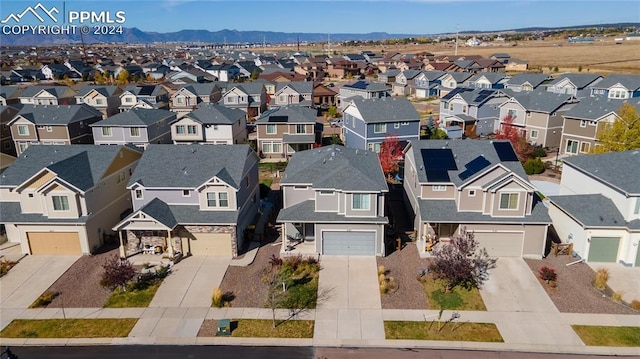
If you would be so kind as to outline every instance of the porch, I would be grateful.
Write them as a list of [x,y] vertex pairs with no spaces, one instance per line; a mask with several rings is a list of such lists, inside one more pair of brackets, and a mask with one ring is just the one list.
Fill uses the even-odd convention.
[[282,226],[282,247],[280,253],[284,256],[304,255],[303,256],[315,255],[319,253],[316,246],[315,229],[315,225],[312,223],[284,223]]
[[182,247],[182,238],[178,236],[174,236],[171,229],[163,230],[131,229],[126,227],[119,231],[120,247],[120,256],[130,258],[134,256],[141,256],[136,258],[136,262],[140,257],[147,262],[151,263],[155,262],[168,261],[181,256],[183,252]]
[[428,257],[430,252],[444,242],[450,241],[455,235],[459,233],[460,225],[453,223],[422,223],[422,235],[417,239],[416,244],[418,247],[419,254],[423,257]]

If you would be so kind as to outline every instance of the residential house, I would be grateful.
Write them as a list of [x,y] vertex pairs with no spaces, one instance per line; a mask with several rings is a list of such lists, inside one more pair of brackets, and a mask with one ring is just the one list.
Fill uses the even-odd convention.
[[3,85],[0,89],[0,105],[4,106],[16,104],[20,103],[19,95],[22,91],[22,88],[16,85]]
[[369,82],[362,80],[350,84],[346,84],[339,88],[338,103],[343,110],[348,104],[348,100],[354,97],[359,97],[365,99],[378,98],[382,98],[391,96],[390,89],[386,84]]
[[126,111],[133,108],[162,109],[169,110],[169,96],[167,90],[159,85],[132,85],[126,87],[120,95],[120,104],[119,108],[120,112]]
[[106,118],[119,112],[118,108],[121,104],[120,99],[120,94],[122,93],[122,89],[117,86],[91,85],[86,85],[79,89],[79,90],[75,97],[77,104],[86,104],[96,109],[102,113],[102,117]]
[[379,73],[376,82],[380,82],[385,84],[390,85],[395,82],[396,82],[396,77],[401,71],[397,69],[387,69],[387,71]]
[[1,174],[9,167],[15,162],[16,158],[15,156],[2,152],[0,152],[0,174]]
[[512,125],[517,127],[521,133],[531,143],[545,147],[555,148],[560,146],[564,119],[562,115],[579,101],[575,96],[568,94],[560,94],[541,91],[530,92],[510,93],[510,99],[499,106],[500,110],[499,114],[500,128],[502,126],[506,117],[510,115],[513,119]]
[[22,154],[26,148],[32,145],[55,145],[78,144],[93,144],[92,132],[89,125],[102,119],[102,114],[97,110],[85,104],[79,105],[55,106],[40,105],[42,106],[25,105],[8,124],[18,155]]
[[19,98],[21,104],[34,105],[70,105],[76,103],[75,97],[75,92],[70,87],[64,86],[28,86],[20,93]]
[[204,84],[196,84],[186,85],[178,89],[170,98],[170,107],[172,111],[176,112],[178,118],[179,118],[192,111],[201,103],[217,103],[221,97],[222,91],[219,83],[208,83]]
[[481,248],[485,248],[491,257],[523,257],[542,258],[545,254],[545,247],[548,227],[551,222],[546,209],[530,183],[509,141],[474,140],[470,141],[424,140],[413,141],[405,149],[405,175],[403,185],[407,196],[408,206],[417,234],[419,252],[424,252],[429,241],[448,241],[465,230],[473,233]]
[[277,222],[282,224],[282,244],[281,255],[344,255],[385,256],[385,225],[389,222],[385,214],[385,195],[389,190],[377,155],[372,152],[332,145],[311,150],[296,153],[291,159],[280,182],[284,207],[279,211]]
[[462,129],[466,137],[484,136],[494,133],[497,129],[496,123],[498,123],[500,112],[499,106],[506,102],[509,98],[503,91],[499,90],[476,88],[456,88],[441,99],[440,104],[440,112],[441,126],[444,128],[452,126],[457,126]]
[[420,135],[420,116],[409,100],[403,97],[363,99],[356,97],[350,101],[343,112],[343,122],[342,133],[347,147],[379,152],[381,144],[388,135],[396,136],[400,141],[418,140]]
[[285,160],[298,151],[308,150],[315,146],[319,146],[321,142],[322,126],[317,120],[317,110],[299,106],[292,105],[288,105],[266,111],[256,120],[257,144],[261,158],[281,158]]
[[443,71],[422,71],[415,77],[415,97],[418,98],[439,97],[439,86],[441,83],[441,78],[445,76],[447,73]]
[[588,154],[597,146],[597,134],[600,129],[611,124],[619,117],[617,112],[624,103],[628,102],[640,110],[640,101],[606,99],[602,97],[596,97],[592,98],[584,98],[569,110],[563,113],[564,120],[562,131],[562,136],[560,148],[560,153],[566,155]]
[[213,75],[220,81],[224,82],[228,82],[234,79],[238,76],[240,72],[240,68],[232,64],[219,64],[217,65],[212,65],[206,68],[206,72]]
[[78,80],[82,79],[82,74],[74,71],[68,67],[63,64],[54,63],[50,63],[42,66],[40,70],[46,80],[61,80],[65,78]]
[[196,144],[180,146],[151,144],[147,148],[137,168],[127,185],[134,212],[113,227],[120,235],[120,255],[126,257],[140,253],[165,253],[171,257],[188,254],[236,257],[249,239],[244,231],[257,215],[259,206],[258,158],[248,145],[204,146]]
[[602,97],[612,99],[623,99],[636,98],[640,97],[640,76],[636,75],[609,75],[591,87],[591,97]]
[[171,124],[171,136],[174,144],[187,144],[192,143],[215,144],[240,144],[245,143],[247,138],[246,119],[246,113],[239,109],[235,109],[216,104],[208,103],[202,103],[193,111],[187,114]]
[[133,109],[111,116],[104,120],[94,123],[90,125],[93,134],[94,144],[99,145],[118,145],[131,144],[135,146],[145,148],[151,143],[171,143],[171,124],[176,118],[176,114],[172,111],[156,109],[133,108]]
[[542,90],[545,83],[552,81],[553,77],[550,75],[545,74],[525,73],[517,74],[509,78],[504,85],[504,88],[511,90],[515,92],[528,92],[536,90]]
[[131,200],[126,185],[141,156],[141,151],[127,146],[103,146],[68,145],[55,147],[33,146],[26,149],[11,166],[0,175],[0,211],[2,215],[0,221],[5,227],[9,242],[20,243],[22,253],[52,255],[91,254],[103,244],[112,227],[131,207]]
[[9,124],[15,117],[19,111],[16,107],[4,105],[0,105],[0,152],[13,156],[17,155],[16,149],[16,145],[12,138],[11,131]]
[[484,66],[483,66],[476,61],[472,59],[460,59],[462,60],[457,60],[453,62],[458,68],[456,71],[465,72],[470,72],[474,74],[479,72],[484,71]]
[[360,75],[360,69],[363,64],[343,59],[328,59],[327,61],[326,72],[328,77],[335,78],[343,79],[349,78],[356,77]]
[[266,110],[268,98],[264,84],[260,82],[250,82],[234,85],[229,85],[226,92],[224,92],[218,103],[227,107],[232,108],[241,109],[246,113],[248,118],[259,116]]
[[588,97],[591,93],[591,88],[604,78],[600,75],[596,74],[575,74],[569,73],[561,75],[547,85],[547,91],[559,94],[569,94],[579,98]]
[[332,88],[325,85],[321,83],[316,83],[318,84],[314,84],[313,93],[313,107],[322,110],[320,111],[328,110],[332,106],[337,106],[337,93]]
[[508,72],[524,72],[529,70],[529,61],[527,60],[514,58],[510,58],[508,63],[505,64],[505,71]]
[[509,78],[506,74],[502,73],[490,72],[480,72],[475,75],[469,79],[469,85],[470,87],[486,89],[501,89],[505,87],[505,83],[507,82]]
[[640,151],[629,151],[590,155],[573,156],[564,159],[559,195],[550,197],[549,213],[561,242],[573,244],[573,250],[580,258],[590,262],[600,262],[619,263],[625,266],[640,267],[640,192]]
[[174,73],[168,74],[168,80],[174,83],[185,84],[206,83],[210,83],[219,79],[207,72],[201,70],[197,68],[190,68],[190,69],[179,71]]
[[416,77],[423,71],[414,69],[409,69],[401,72],[396,76],[396,80],[392,84],[392,95],[396,96],[401,95],[407,96],[415,94],[416,82]]
[[458,87],[469,87],[469,80],[473,77],[474,73],[470,72],[450,72],[440,78],[440,83],[439,96],[443,97],[453,90]]
[[498,60],[494,59],[489,59],[481,58],[483,59],[479,59],[475,60],[476,64],[478,64],[483,69],[480,71],[489,73],[504,72],[505,70],[505,64]]
[[298,106],[312,107],[314,103],[313,100],[314,83],[310,81],[306,81],[302,82],[280,82],[276,83],[276,89],[274,94],[271,98],[270,106],[300,105]]

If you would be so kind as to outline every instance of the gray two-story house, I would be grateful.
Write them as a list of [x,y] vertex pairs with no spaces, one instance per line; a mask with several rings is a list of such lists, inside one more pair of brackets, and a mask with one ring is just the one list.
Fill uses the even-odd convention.
[[314,87],[314,83],[310,81],[293,81],[291,82],[277,82],[274,94],[271,99],[270,106],[300,105],[298,106],[312,107],[314,104],[313,99]]
[[426,98],[435,96],[439,96],[439,85],[441,84],[441,80],[447,73],[443,71],[437,71],[422,71],[416,76],[415,81],[415,98]]
[[176,118],[176,114],[172,111],[157,109],[134,108],[124,112],[122,112],[90,125],[93,133],[94,144],[99,145],[107,145],[132,144],[138,147],[146,148],[150,143],[159,144],[166,144],[171,143],[171,134],[170,125]]
[[391,90],[385,83],[373,83],[365,81],[357,81],[353,83],[344,85],[339,89],[338,98],[338,102],[342,110],[349,104],[349,100],[358,97],[365,99],[391,97]]
[[136,169],[127,185],[133,205],[133,213],[112,228],[120,234],[120,256],[129,256],[150,251],[166,253],[170,257],[180,254],[231,256],[237,256],[244,243],[250,239],[245,236],[245,230],[257,215],[259,206],[258,159],[254,151],[247,145],[219,145],[205,146],[197,144],[179,146],[153,144],[148,146]]
[[134,85],[130,86],[127,86],[120,95],[120,105],[119,110],[122,112],[134,108],[161,109],[169,109],[169,98],[168,93],[161,85]]
[[563,74],[557,77],[546,85],[546,90],[558,94],[568,94],[580,98],[591,96],[591,88],[604,78],[600,75],[596,74],[581,74],[570,73],[566,74]]
[[252,118],[260,115],[267,109],[267,95],[265,85],[261,82],[251,82],[247,83],[244,83],[233,86],[230,85],[224,93],[218,103],[227,107],[242,110],[247,114],[247,118]]
[[307,150],[320,145],[323,125],[317,122],[317,110],[305,107],[294,105],[289,105],[271,109],[264,113],[256,120],[257,146],[261,158],[280,158],[284,160],[299,151]]
[[499,106],[510,98],[502,91],[493,89],[469,88],[456,88],[441,99],[440,104],[440,110],[441,126],[445,129],[452,127],[457,127],[462,129],[466,136],[471,137],[476,135],[481,136],[491,134],[495,132],[500,113]]
[[246,113],[240,109],[228,108],[221,105],[210,103],[202,103],[193,111],[187,114],[183,117],[171,123],[171,137],[174,144],[202,143],[207,144],[240,144],[245,143],[247,138],[246,117]]
[[521,73],[515,75],[508,79],[506,83],[504,84],[504,88],[516,92],[528,92],[533,91],[538,89],[542,89],[545,84],[553,80],[553,76],[545,74],[525,73]]
[[636,75],[610,75],[590,87],[590,95],[593,97],[602,97],[612,99],[628,99],[640,97],[640,76]]
[[332,145],[297,153],[291,159],[280,182],[283,198],[283,208],[279,213],[276,221],[283,224],[283,240],[281,254],[324,255],[385,255],[384,234],[384,227],[388,220],[384,213],[385,205],[385,195],[389,190],[377,156],[372,152]]

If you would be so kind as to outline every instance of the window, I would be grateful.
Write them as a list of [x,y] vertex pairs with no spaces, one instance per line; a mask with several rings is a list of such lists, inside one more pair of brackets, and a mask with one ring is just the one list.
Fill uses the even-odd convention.
[[228,97],[227,98],[227,103],[235,103],[236,101],[236,97],[234,96],[230,96]]
[[277,125],[273,124],[267,124],[266,129],[266,133],[269,134],[276,134],[277,132]]
[[[322,190],[318,192],[321,194],[319,195],[333,195],[334,193],[334,191],[326,190]],[[639,202],[640,204],[640,201]]]
[[432,185],[432,190],[435,191],[445,191],[447,190],[447,186],[445,185]]
[[374,133],[386,133],[387,129],[386,128],[386,124],[382,123],[383,124],[374,124]]
[[197,126],[193,125],[187,125],[187,133],[190,135],[197,135],[198,131],[197,130]]
[[250,178],[251,177],[247,176],[245,181],[246,187],[249,187],[251,183]]
[[182,97],[177,97],[176,100],[177,103],[180,104],[184,104],[184,98]]
[[565,151],[566,153],[577,154],[578,148],[578,141],[570,140],[567,141],[566,151]]
[[102,127],[102,135],[106,137],[111,137],[112,135],[112,128],[110,127]]
[[399,129],[400,127],[400,123],[395,122],[393,127],[395,128],[393,129]]
[[52,196],[53,202],[54,211],[68,211],[70,210],[68,198],[67,196]]
[[580,145],[580,152],[583,153],[589,153],[590,151],[590,143],[588,142],[581,142]]
[[512,118],[516,118],[517,116],[517,110],[511,109],[508,110],[508,115],[512,117]]
[[518,205],[519,194],[517,193],[502,193],[500,196],[500,202],[499,207],[500,209],[515,210],[517,209]]
[[370,195],[368,194],[362,194],[354,193],[352,197],[352,209],[359,210],[369,210],[370,204]]
[[401,122],[402,127],[403,126],[405,126],[409,125],[409,122],[408,121],[403,121],[405,122]]
[[20,153],[24,152],[27,149],[28,145],[27,143],[19,143],[18,145]]
[[209,192],[206,194],[207,198],[207,206],[210,207],[228,207],[229,203],[228,202],[228,194],[225,192],[221,192],[217,193],[215,192]]
[[213,130],[216,131],[219,129],[218,125],[213,125]]
[[129,97],[125,97],[124,99],[126,100],[123,102],[127,103],[131,103],[133,102],[133,98]]
[[177,125],[176,128],[176,134],[180,135],[184,135],[185,133],[185,126],[183,125]]
[[453,103],[449,103],[449,111],[453,111],[454,107],[454,104]]
[[462,110],[463,113],[466,114],[468,110],[468,106],[467,105],[463,105]]
[[263,142],[262,145],[262,152],[265,153],[282,153],[282,144],[279,142]]
[[538,136],[538,130],[531,130],[530,135],[531,138],[536,138],[537,140]]
[[99,105],[104,105],[104,99],[96,99],[96,104]]
[[474,190],[469,190],[468,196],[469,195],[471,197],[475,197],[476,193],[476,191]]
[[29,129],[27,125],[19,125],[17,126],[18,130],[18,134],[21,135],[29,135]]
[[214,192],[210,192],[206,194],[207,198],[207,206],[210,207],[217,207],[217,202],[216,193]]
[[378,153],[380,152],[381,144],[379,143],[369,143],[368,146],[368,150],[371,151]]
[[580,123],[580,127],[582,128],[586,128],[587,124],[587,121],[585,120],[581,120]]
[[636,197],[636,202],[634,210],[634,214],[640,214],[640,197],[638,197],[637,199]]
[[222,207],[227,207],[229,206],[228,199],[228,193],[224,192],[221,192],[217,195],[219,195],[218,200],[219,198],[219,206]]
[[301,134],[303,134],[307,133],[306,130],[306,125],[304,124],[297,124],[296,127],[296,133]]
[[131,129],[130,127],[130,135],[133,137],[139,137],[140,135],[140,129],[136,127],[132,127]]
[[134,192],[135,199],[141,200],[142,198],[143,200],[143,191],[140,189],[136,189]]
[[52,132],[52,126],[46,126],[46,131],[48,132]]
[[183,190],[182,192],[182,196],[185,197],[190,197],[190,193],[191,194],[189,190]]

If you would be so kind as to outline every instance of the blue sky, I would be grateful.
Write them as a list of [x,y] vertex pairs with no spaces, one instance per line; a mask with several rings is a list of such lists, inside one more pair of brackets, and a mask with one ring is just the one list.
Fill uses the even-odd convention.
[[[316,1],[308,0],[286,1],[243,1],[146,0],[132,1],[111,0],[89,1],[66,0],[66,10],[126,11],[126,27],[136,27],[145,31],[168,32],[190,29],[217,31],[223,29],[295,32],[352,33],[382,32],[410,34],[454,33],[457,27],[462,31],[478,30],[487,31],[536,26],[551,27],[619,22],[640,22],[640,1],[517,1],[460,1],[436,0],[394,1],[390,0],[372,1]],[[13,12],[21,12],[26,6],[37,4],[37,0],[0,0],[0,13],[2,18]],[[62,1],[40,1],[46,6],[57,6],[62,9]]]

